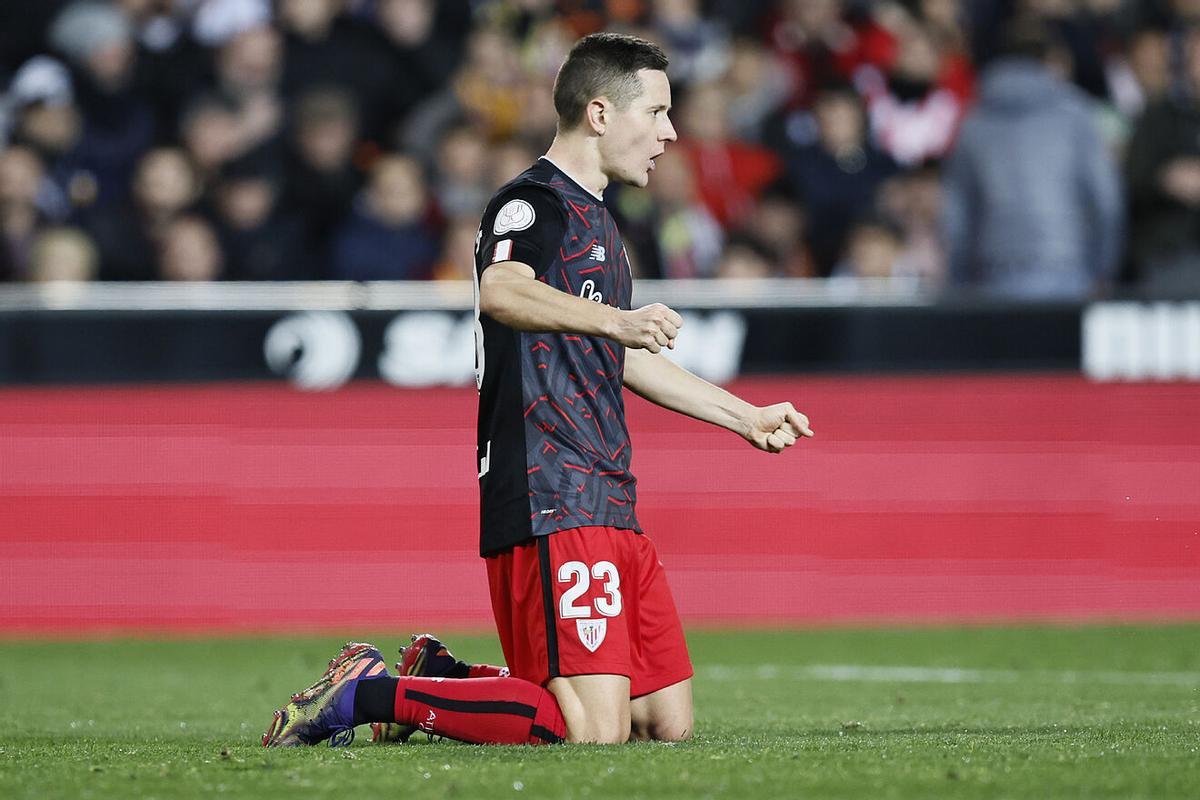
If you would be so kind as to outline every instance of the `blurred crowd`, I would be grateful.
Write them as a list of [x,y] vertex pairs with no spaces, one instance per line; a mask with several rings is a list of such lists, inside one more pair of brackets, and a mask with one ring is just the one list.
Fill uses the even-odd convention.
[[578,36],[603,29],[635,33],[662,44],[669,54],[679,141],[660,158],[647,190],[611,186],[605,199],[620,225],[637,275],[654,278],[860,277],[1016,299],[1078,300],[1117,291],[1159,296],[1200,296],[1200,0],[274,0],[43,0],[0,4],[0,281],[95,280],[389,280],[470,278],[478,217],[490,194],[544,152],[556,129],[551,87],[556,69]]

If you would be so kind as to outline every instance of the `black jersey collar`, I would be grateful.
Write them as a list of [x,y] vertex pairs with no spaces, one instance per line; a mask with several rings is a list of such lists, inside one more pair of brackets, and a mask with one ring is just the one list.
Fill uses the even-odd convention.
[[558,171],[568,180],[590,196],[594,197],[598,201],[603,204],[604,198],[584,186],[559,165],[547,156],[543,155],[538,158],[545,161],[554,167]]

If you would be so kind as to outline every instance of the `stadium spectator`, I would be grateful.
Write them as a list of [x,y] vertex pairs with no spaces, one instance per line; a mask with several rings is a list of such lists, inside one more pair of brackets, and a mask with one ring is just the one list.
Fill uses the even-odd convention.
[[651,35],[661,44],[671,60],[671,77],[678,91],[684,91],[693,84],[715,81],[726,72],[730,57],[728,32],[720,21],[704,15],[699,0],[651,0]]
[[184,215],[173,220],[166,228],[157,249],[157,275],[161,280],[176,281],[212,281],[222,277],[224,266],[224,257],[216,234],[212,227],[204,218],[197,215]]
[[725,114],[731,135],[742,141],[764,143],[767,122],[787,101],[793,90],[793,76],[778,56],[758,41],[744,37],[735,41],[731,50],[729,69],[721,80],[728,93],[728,106]]
[[156,276],[154,266],[156,248],[166,226],[198,200],[199,195],[197,179],[185,154],[177,148],[160,148],[149,152],[141,159],[134,177],[130,200],[117,205],[101,209],[88,217],[87,228],[97,244],[100,255],[100,277],[105,280],[153,280]]
[[316,87],[334,86],[350,94],[363,117],[361,130],[378,142],[382,137],[382,107],[387,95],[396,90],[396,83],[389,69],[388,57],[368,27],[345,12],[345,0],[281,0],[277,3],[279,24],[284,34],[284,49],[281,88],[284,98],[295,99]]
[[377,0],[375,5],[376,37],[380,48],[389,58],[388,75],[405,77],[402,81],[390,81],[387,92],[380,100],[381,124],[388,142],[418,106],[443,90],[460,65],[465,39],[471,27],[471,8],[466,0]]
[[433,195],[440,210],[448,216],[480,213],[490,194],[488,170],[491,157],[488,144],[483,134],[473,125],[463,122],[448,129],[438,143],[434,164]]
[[966,60],[956,53],[944,53],[940,50],[933,29],[921,20],[902,18],[896,29],[897,55],[887,71],[867,65],[855,74],[856,85],[866,100],[872,135],[877,146],[900,164],[908,166],[943,157],[950,148],[970,100],[973,84],[973,75]]
[[1171,48],[1166,32],[1158,28],[1146,27],[1132,33],[1125,51],[1119,51],[1110,63],[1109,75],[1110,89],[1115,107],[1125,117],[1131,119],[1136,118],[1150,105],[1155,104],[1166,96],[1171,84]]
[[818,276],[828,276],[841,254],[846,233],[856,217],[873,205],[878,186],[898,170],[891,158],[875,149],[868,139],[865,114],[861,100],[851,86],[836,84],[822,90],[816,99],[815,116],[817,133],[815,141],[795,146],[785,154],[787,172],[793,189],[802,200],[807,211],[809,244]]
[[1182,91],[1164,98],[1149,106],[1137,125],[1129,145],[1127,171],[1131,203],[1131,247],[1137,283],[1143,291],[1156,296],[1200,296],[1200,31],[1191,31],[1185,39],[1185,63],[1189,79]]
[[[569,22],[570,17],[554,11],[555,0],[526,0],[514,19],[509,19],[502,27],[515,35],[520,42],[521,63],[525,79],[518,88],[521,113],[517,119],[513,137],[529,144],[539,152],[544,152],[556,134],[557,116],[553,101],[553,81],[559,67],[578,35]],[[508,15],[498,14],[503,19]]]
[[194,99],[183,113],[179,123],[180,139],[206,188],[215,180],[224,166],[246,151],[247,145],[240,132],[237,116],[232,105],[216,94],[207,94]]
[[438,237],[428,223],[428,193],[419,163],[414,158],[398,155],[389,155],[380,159],[372,169],[367,187],[355,204],[355,208],[337,236],[334,244],[333,277],[345,280],[412,280],[430,278],[439,253]]
[[302,222],[309,252],[327,262],[332,236],[344,221],[363,182],[363,176],[353,160],[359,125],[358,108],[351,94],[336,86],[310,88],[295,103],[283,202],[288,213],[295,214]]
[[26,146],[38,155],[47,171],[38,194],[38,208],[51,220],[62,221],[73,215],[78,208],[90,205],[95,200],[96,186],[94,176],[80,161],[79,145],[83,131],[83,118],[74,101],[71,77],[65,66],[50,56],[35,56],[21,66],[14,76],[5,99],[9,118],[8,139],[13,143]]
[[939,231],[942,197],[939,171],[934,165],[927,166],[901,173],[887,180],[880,188],[877,205],[880,214],[899,225],[903,235],[903,251],[898,261],[897,274],[916,278],[927,288],[938,288],[944,286],[947,271],[946,256]]
[[84,120],[76,155],[82,168],[94,176],[96,204],[116,203],[126,197],[130,177],[138,160],[154,141],[154,116],[149,105],[135,89],[133,82],[136,54],[131,23],[119,9],[97,0],[82,0],[66,7],[55,19],[49,31],[49,41],[56,51],[65,57],[74,70],[73,94]]
[[177,0],[117,0],[117,4],[125,12],[133,27],[137,53],[134,83],[151,107],[155,117],[155,128],[160,143],[173,131],[187,101],[208,78],[211,67],[209,52],[194,40],[189,30],[190,3]]
[[270,151],[259,150],[227,165],[214,189],[217,233],[225,256],[228,277],[234,280],[305,280],[320,277],[319,265],[307,250],[300,220],[295,216],[284,213],[279,204],[281,185],[280,167]]
[[1172,83],[1172,47],[1166,32],[1160,28],[1144,27],[1133,30],[1124,46],[1107,54],[1105,66],[1109,100],[1101,106],[1101,118],[1115,158],[1123,162],[1134,125],[1148,106],[1156,104],[1167,95]]
[[879,214],[871,214],[856,221],[848,233],[844,256],[834,270],[834,277],[885,279],[899,277],[901,273],[900,265],[903,249],[903,231],[897,224]]
[[968,35],[966,27],[971,10],[958,0],[907,0],[904,4],[911,12],[913,16],[924,24],[934,40],[939,51],[946,55],[952,54],[970,59]]
[[215,91],[226,102],[233,119],[236,143],[234,158],[259,148],[276,145],[284,123],[285,108],[281,90],[283,63],[281,35],[265,21],[233,32],[215,53],[216,82]]
[[740,229],[735,232],[735,237],[749,239],[759,249],[769,255],[773,273],[783,277],[804,278],[815,277],[815,268],[806,243],[807,216],[805,210],[786,182],[781,181],[768,188]]
[[858,14],[851,24],[843,0],[780,0],[778,15],[771,25],[769,35],[771,45],[791,71],[793,91],[791,102],[795,107],[811,107],[823,87],[848,81],[857,69],[865,64],[886,65],[893,55],[894,43],[890,34],[867,14]]
[[35,153],[28,148],[15,146],[0,151],[0,280],[18,281],[26,279],[29,267],[30,249],[44,223],[44,218],[37,206],[37,198],[44,173],[43,166]]
[[677,149],[669,149],[655,161],[654,181],[649,184],[650,193],[656,204],[655,239],[660,277],[670,279],[714,277],[725,236],[721,225],[704,204],[698,193],[691,160]]
[[1061,58],[1065,67],[1065,77],[1093,98],[1101,100],[1108,98],[1108,87],[1105,63],[1107,54],[1115,45],[1114,13],[1118,4],[1110,0],[1095,0],[1068,2],[1061,0],[1023,0],[1019,13],[1043,24],[1062,48]]
[[1099,290],[1115,275],[1122,237],[1122,202],[1119,178],[1084,97],[1054,67],[1063,63],[1047,30],[1033,20],[1021,20],[1008,31],[1003,56],[984,72],[978,107],[966,119],[958,142],[945,167],[943,222],[952,285],[998,297],[1033,300],[1083,300]]
[[83,230],[70,227],[53,227],[45,230],[38,235],[31,249],[28,280],[37,283],[60,282],[85,282],[93,280],[97,277],[99,258],[95,245]]
[[772,152],[761,146],[738,141],[732,137],[725,113],[729,100],[728,93],[721,84],[713,82],[694,86],[682,106],[680,117],[681,146],[690,161],[698,195],[710,212],[724,228],[736,226],[752,211],[756,199],[766,187],[779,177],[781,170],[780,160]]
[[456,72],[449,96],[443,96],[440,105],[452,110],[455,116],[463,115],[477,125],[490,140],[506,138],[518,132],[527,92],[527,81],[518,56],[519,50],[516,42],[504,29],[484,27],[472,31],[468,43],[464,62]]
[[774,272],[772,254],[762,245],[755,240],[748,237],[735,235],[730,237],[723,250],[716,268],[716,277],[724,279],[750,280],[771,277]]

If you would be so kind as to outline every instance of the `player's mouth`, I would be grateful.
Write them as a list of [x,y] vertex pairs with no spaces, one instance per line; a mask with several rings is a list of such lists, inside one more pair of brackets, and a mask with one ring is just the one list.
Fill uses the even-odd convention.
[[653,171],[655,168],[655,160],[664,153],[661,152],[649,158],[649,171]]

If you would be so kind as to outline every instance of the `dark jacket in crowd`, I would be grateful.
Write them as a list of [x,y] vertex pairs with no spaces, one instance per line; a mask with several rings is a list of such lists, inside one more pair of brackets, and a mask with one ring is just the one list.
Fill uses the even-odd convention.
[[417,280],[429,278],[439,253],[437,238],[420,222],[395,227],[389,226],[357,209],[351,215],[335,239],[333,249],[333,278],[344,280]]
[[802,200],[808,215],[809,243],[819,275],[828,276],[841,256],[848,231],[857,218],[872,207],[877,189],[882,182],[897,172],[898,167],[890,157],[868,144],[848,155],[836,157],[817,142],[793,149],[786,157],[786,170],[792,189]]
[[1159,284],[1172,284],[1193,293],[1200,289],[1200,207],[1189,205],[1163,191],[1160,181],[1162,172],[1169,163],[1179,158],[1200,159],[1200,100],[1178,97],[1150,106],[1137,124],[1127,152],[1126,168],[1131,200],[1131,249],[1136,277],[1143,286],[1154,287]]
[[251,229],[235,228],[217,223],[218,236],[226,257],[226,276],[232,280],[248,281],[263,280],[311,280],[326,277],[319,272],[317,261],[307,249],[300,221],[277,211],[260,226]]
[[98,208],[86,216],[86,228],[95,242],[99,255],[99,279],[107,281],[151,281],[158,277],[155,271],[156,257],[155,245],[140,212],[131,201],[120,204]]
[[121,203],[128,195],[128,188],[140,157],[153,145],[155,138],[155,119],[148,103],[131,89],[111,93],[100,90],[83,73],[76,75],[74,83],[78,105],[84,117],[83,135],[72,155],[79,167],[91,173],[96,182],[96,204],[100,206]]
[[363,182],[362,174],[351,165],[332,172],[320,172],[297,158],[290,161],[287,173],[283,204],[287,213],[295,215],[302,223],[308,248],[315,257],[327,263],[332,238],[344,223]]

